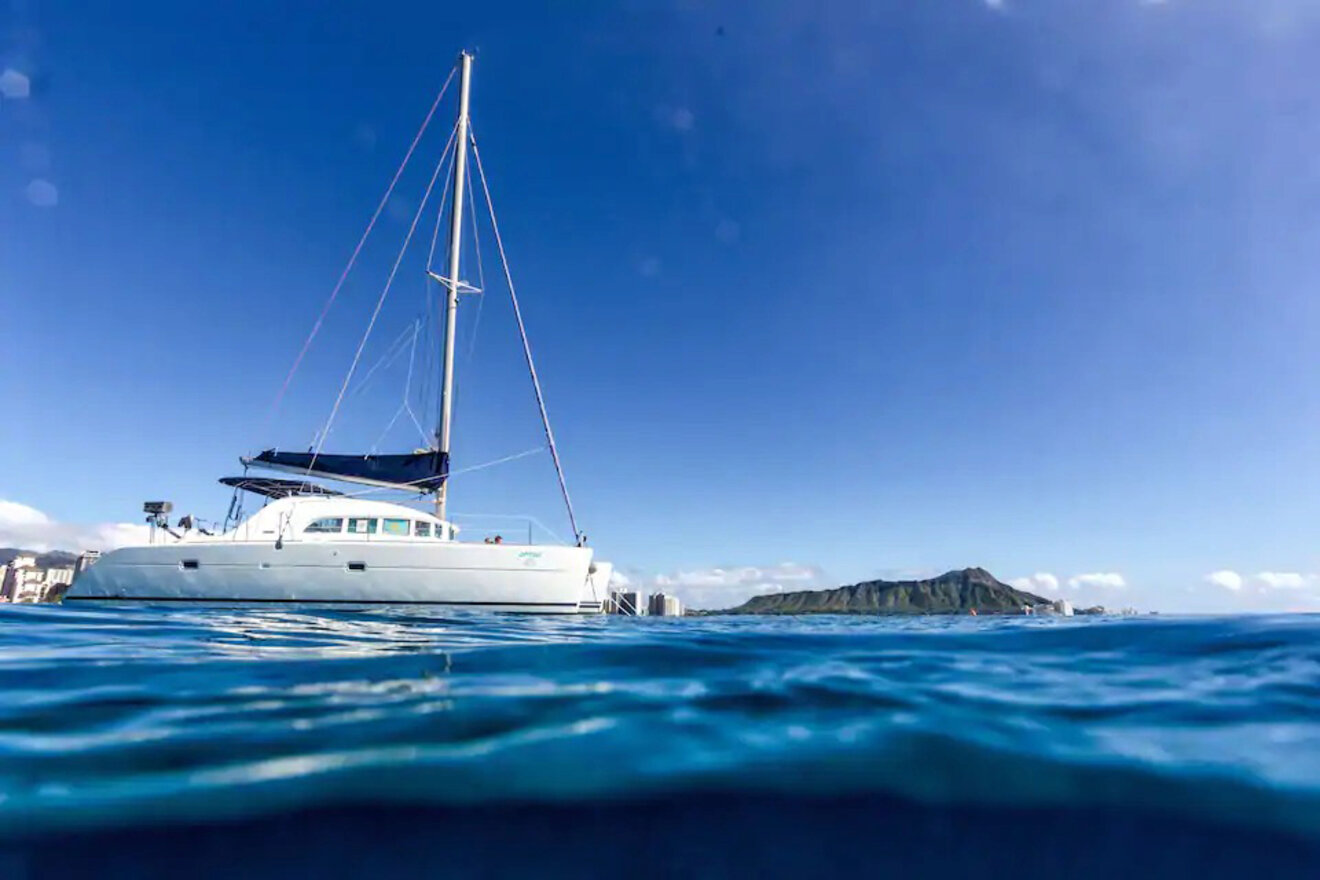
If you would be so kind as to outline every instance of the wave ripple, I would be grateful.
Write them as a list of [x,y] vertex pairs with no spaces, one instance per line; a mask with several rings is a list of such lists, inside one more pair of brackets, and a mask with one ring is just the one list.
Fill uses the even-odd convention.
[[814,869],[915,871],[930,876],[1003,875],[1109,876],[1131,857],[1153,870],[1209,876],[1318,874],[1320,847],[1320,620],[1310,617],[1227,619],[522,618],[407,608],[362,610],[0,606],[0,864],[28,872],[147,876],[305,868],[335,877],[367,870],[352,854],[369,849],[373,874],[388,877],[428,865],[498,874],[618,875],[638,853],[656,870],[797,877]]

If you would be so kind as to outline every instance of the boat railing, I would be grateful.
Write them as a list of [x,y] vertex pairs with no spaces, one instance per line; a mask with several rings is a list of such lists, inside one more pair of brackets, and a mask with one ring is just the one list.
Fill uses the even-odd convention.
[[491,538],[498,536],[511,543],[542,544],[571,544],[558,533],[548,527],[533,515],[521,514],[454,513],[449,517],[458,527],[460,532],[484,534],[484,537]]

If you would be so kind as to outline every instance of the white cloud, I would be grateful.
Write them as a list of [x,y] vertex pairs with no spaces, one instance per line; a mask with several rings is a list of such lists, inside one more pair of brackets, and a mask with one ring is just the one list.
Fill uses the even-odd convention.
[[1006,7],[1005,0],[983,0],[986,6],[997,11],[1003,11]]
[[1200,593],[1197,610],[1224,612],[1320,612],[1320,573],[1289,571],[1265,571],[1253,574],[1246,574],[1231,570],[1219,570],[1206,575],[1204,581],[1216,589]]
[[695,116],[688,107],[661,105],[655,108],[654,115],[656,120],[659,124],[676,132],[685,133],[693,130],[695,123]]
[[1059,592],[1060,583],[1058,578],[1053,573],[1039,572],[1030,576],[1013,579],[1007,583],[1020,590],[1036,593],[1044,592],[1049,593]]
[[1205,580],[1212,585],[1235,592],[1239,591],[1243,588],[1244,579],[1239,573],[1229,570],[1220,570],[1212,573],[1206,576]]
[[30,96],[30,79],[19,71],[7,67],[0,75],[0,95],[7,99],[23,99]]
[[690,570],[659,575],[638,587],[678,595],[686,605],[698,608],[721,608],[734,606],[755,595],[818,588],[821,584],[823,572],[815,566],[787,562],[768,566],[737,566]]
[[79,551],[87,549],[105,550],[146,541],[149,529],[145,524],[123,523],[78,524],[57,522],[36,508],[18,502],[0,499],[0,546],[13,547],[40,552],[55,550]]
[[1127,588],[1127,582],[1121,573],[1088,573],[1074,576],[1069,579],[1068,584],[1069,588],[1074,590],[1098,588],[1102,589],[1119,590]]
[[1264,587],[1273,590],[1296,590],[1305,588],[1311,579],[1306,575],[1294,572],[1262,572],[1255,575],[1255,580]]
[[45,514],[35,508],[16,502],[0,499],[0,530],[11,525],[18,528],[43,526],[51,522]]
[[55,207],[58,203],[58,190],[54,184],[44,179],[38,178],[30,181],[25,189],[25,196],[32,205],[39,207]]

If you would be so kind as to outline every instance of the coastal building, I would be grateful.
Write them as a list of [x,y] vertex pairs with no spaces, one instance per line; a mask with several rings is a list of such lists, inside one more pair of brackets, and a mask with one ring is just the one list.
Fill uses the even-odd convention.
[[49,587],[62,586],[66,586],[72,583],[74,575],[74,568],[71,566],[67,567],[56,567],[46,569],[46,574],[45,578],[46,582]]
[[1075,611],[1068,599],[1060,599],[1055,601],[1032,606],[1023,606],[1023,613],[1028,615],[1065,616],[1074,616]]
[[35,570],[36,560],[34,556],[28,555],[19,555],[15,557],[0,570],[0,601],[12,602],[16,592],[20,586],[25,586],[31,571]]
[[53,602],[61,599],[73,582],[75,571],[74,566],[62,566],[45,569],[45,590],[40,601],[47,602]]
[[682,603],[678,597],[661,593],[655,593],[650,596],[648,604],[648,613],[653,616],[682,616]]
[[43,568],[38,566],[36,557],[32,555],[21,555],[16,557],[1,570],[0,581],[0,602],[21,603],[36,603],[57,600],[72,582],[74,575],[74,567],[61,567]]
[[0,596],[6,601],[14,603],[40,602],[45,589],[45,571],[37,567],[35,555],[18,555],[6,565],[3,582],[0,586]]
[[100,551],[96,550],[87,550],[79,555],[74,565],[73,572],[74,578],[80,576],[85,570],[98,561],[101,555]]
[[633,616],[645,615],[646,611],[643,594],[638,591],[612,591],[610,598],[610,613]]

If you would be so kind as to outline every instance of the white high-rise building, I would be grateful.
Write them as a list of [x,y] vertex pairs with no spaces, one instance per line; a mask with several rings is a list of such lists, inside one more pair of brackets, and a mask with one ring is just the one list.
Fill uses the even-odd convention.
[[36,567],[36,557],[29,555],[22,555],[14,558],[5,568],[3,584],[0,588],[0,595],[12,603],[33,603],[42,601],[46,586],[45,571]]
[[3,575],[0,579],[0,601],[14,602],[19,601],[16,596],[21,590],[26,593],[28,581],[37,573],[35,557],[30,555],[18,555],[2,568]]
[[22,555],[15,558],[0,570],[0,602],[23,603],[36,603],[57,600],[72,582],[75,570],[71,567],[38,568],[36,557],[31,555]]
[[682,616],[682,605],[678,597],[661,593],[653,593],[648,604],[649,614],[653,616]]
[[73,582],[74,572],[74,567],[57,567],[47,569],[45,579],[48,586],[53,587],[61,585],[69,585]]
[[54,602],[60,600],[73,582],[75,571],[72,566],[63,566],[61,567],[49,568],[45,570],[45,589],[40,601],[47,602]]
[[74,566],[74,577],[81,575],[84,571],[97,562],[101,556],[101,552],[97,550],[86,550],[78,556]]

